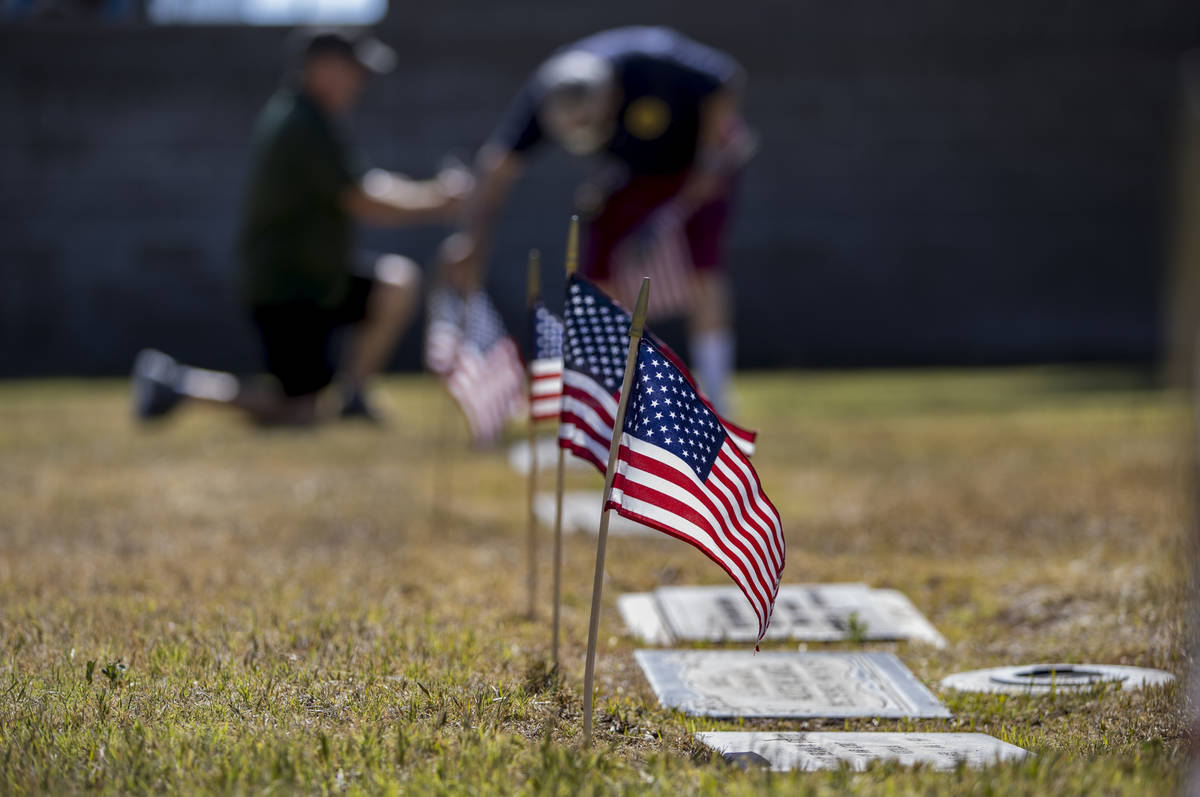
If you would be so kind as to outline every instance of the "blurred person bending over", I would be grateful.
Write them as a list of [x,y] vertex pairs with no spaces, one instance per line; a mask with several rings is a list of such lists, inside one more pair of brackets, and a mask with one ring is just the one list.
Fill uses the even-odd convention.
[[[357,258],[353,243],[354,221],[386,227],[451,221],[472,181],[464,171],[443,171],[435,180],[417,181],[378,170],[362,173],[342,140],[335,122],[356,104],[368,75],[390,72],[396,59],[392,50],[371,36],[331,29],[303,35],[293,76],[268,102],[257,120],[252,147],[252,163],[239,239],[242,295],[263,344],[266,368],[278,384],[254,384],[224,373],[184,366],[159,351],[140,352],[134,367],[135,415],[143,419],[164,416],[186,398],[238,407],[266,425],[308,425],[333,416],[379,419],[364,393],[369,379],[381,369],[416,312],[421,275],[414,261],[397,254]],[[339,367],[332,360],[333,337],[343,327],[350,333]],[[339,391],[324,390],[336,381]]]
[[[577,156],[599,156],[599,169],[577,192],[576,203],[587,219],[581,272],[630,307],[642,270],[637,253],[645,254],[667,236],[678,242],[674,250],[687,291],[678,309],[688,316],[691,355],[699,380],[718,408],[724,407],[734,356],[732,302],[723,260],[734,182],[754,146],[738,111],[745,73],[733,58],[664,27],[628,27],[601,32],[558,50],[525,83],[501,124],[478,154],[478,187],[467,207],[465,227],[444,243],[439,257],[444,278],[465,291],[480,281],[498,211],[531,152],[547,138]],[[621,264],[632,261],[635,280],[619,279]]]

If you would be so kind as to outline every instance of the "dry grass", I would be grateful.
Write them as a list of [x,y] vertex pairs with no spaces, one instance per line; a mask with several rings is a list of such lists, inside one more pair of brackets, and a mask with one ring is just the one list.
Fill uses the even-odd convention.
[[[696,551],[665,538],[611,540],[598,674],[600,743],[591,754],[578,751],[581,676],[593,551],[589,537],[567,539],[565,580],[565,673],[548,676],[548,605],[537,623],[524,620],[524,487],[498,452],[472,453],[435,383],[421,378],[397,378],[386,385],[398,422],[383,432],[353,424],[306,434],[254,431],[219,413],[196,410],[150,432],[131,428],[122,383],[41,382],[0,385],[0,792],[167,791],[710,792],[991,794],[1012,793],[1168,793],[1187,752],[1180,688],[1025,699],[941,695],[957,716],[953,721],[848,723],[848,727],[982,730],[1032,748],[1038,758],[984,772],[935,773],[883,765],[864,773],[776,776],[732,770],[690,741],[693,730],[736,726],[660,710],[631,658],[633,647],[612,607],[617,593],[671,583],[721,583],[723,574]],[[742,418],[764,431],[757,467],[786,524],[789,581],[859,581],[904,590],[951,642],[946,651],[888,644],[927,684],[956,669],[1040,660],[1099,661],[1151,666],[1186,674],[1185,621],[1190,614],[1190,447],[1183,403],[1121,371],[1024,369],[1006,371],[747,376],[741,381]],[[746,727],[806,728],[822,724],[756,721]],[[598,484],[593,474],[575,474],[576,486]]]

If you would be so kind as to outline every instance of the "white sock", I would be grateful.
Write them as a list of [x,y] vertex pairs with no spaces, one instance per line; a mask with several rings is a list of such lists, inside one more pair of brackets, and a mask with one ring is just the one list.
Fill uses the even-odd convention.
[[182,393],[193,398],[222,402],[230,402],[237,396],[239,385],[237,378],[228,373],[221,372],[181,365],[177,388]]
[[734,367],[735,347],[734,333],[730,330],[714,330],[694,334],[690,340],[690,349],[700,386],[705,392],[718,411],[724,412],[728,410],[727,399],[728,384]]

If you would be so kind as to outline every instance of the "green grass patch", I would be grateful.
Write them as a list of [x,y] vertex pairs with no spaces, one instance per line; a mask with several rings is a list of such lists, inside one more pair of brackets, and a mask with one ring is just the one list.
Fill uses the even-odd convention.
[[[160,428],[138,429],[128,419],[127,386],[117,382],[43,381],[0,384],[0,794],[73,792],[723,794],[1166,794],[1187,757],[1186,716],[1179,686],[1127,693],[1105,689],[1037,698],[940,694],[956,717],[938,721],[728,722],[691,718],[660,708],[637,668],[614,605],[618,593],[670,584],[723,583],[723,573],[697,552],[667,538],[611,539],[597,677],[597,746],[580,751],[581,685],[593,556],[592,537],[569,536],[565,545],[563,670],[549,671],[549,532],[542,530],[541,616],[525,619],[524,482],[507,468],[504,450],[471,452],[460,420],[432,379],[398,376],[383,385],[396,421],[387,430],[347,424],[307,433],[257,431],[218,411],[189,408]],[[1191,592],[1191,431],[1183,398],[1150,388],[1143,374],[1121,369],[1033,368],[958,371],[746,375],[739,381],[740,420],[762,431],[757,468],[784,521],[789,545],[786,581],[857,581],[904,590],[951,642],[944,651],[916,645],[844,645],[895,651],[927,685],[956,670],[1039,661],[1089,661],[1159,667],[1186,676]],[[775,775],[732,768],[693,741],[694,731],[739,729],[978,730],[1033,750],[1037,757],[983,771],[941,773],[882,764],[863,772]],[[569,487],[599,487],[594,473],[571,473]]]

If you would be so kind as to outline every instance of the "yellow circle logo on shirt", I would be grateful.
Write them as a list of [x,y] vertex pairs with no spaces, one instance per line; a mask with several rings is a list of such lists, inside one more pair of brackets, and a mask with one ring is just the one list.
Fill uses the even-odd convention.
[[630,103],[624,115],[624,125],[633,136],[643,140],[652,140],[661,136],[667,129],[670,123],[671,115],[670,109],[666,102],[657,97],[645,96],[637,99]]

